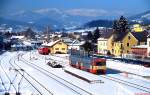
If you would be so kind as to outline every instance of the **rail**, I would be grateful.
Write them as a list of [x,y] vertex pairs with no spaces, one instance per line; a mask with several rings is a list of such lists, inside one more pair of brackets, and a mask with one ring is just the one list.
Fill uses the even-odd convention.
[[[23,62],[31,67],[34,67],[32,68],[36,69],[42,73],[53,79],[59,83],[70,89],[80,95],[83,95],[81,93],[75,90],[69,86],[58,80],[59,79],[63,81],[74,87],[75,87],[80,90],[84,92],[89,95],[94,95],[92,93],[85,90],[81,88],[66,80],[58,76],[53,73],[48,71],[49,70],[44,69],[41,67],[37,65],[35,65],[35,64],[30,62],[26,60],[25,60],[22,56],[20,60],[23,61]],[[53,77],[49,75],[50,74],[56,77],[56,78]],[[57,77],[58,79],[56,79]],[[42,72],[42,70],[43,70],[43,71]],[[47,75],[47,73],[48,73],[48,74]]]

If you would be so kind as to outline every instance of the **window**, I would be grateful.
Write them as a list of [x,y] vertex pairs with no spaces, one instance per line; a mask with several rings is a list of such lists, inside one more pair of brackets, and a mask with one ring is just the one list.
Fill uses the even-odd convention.
[[112,46],[114,46],[114,43],[112,43]]
[[55,50],[59,50],[59,48],[55,48]]
[[62,50],[65,50],[65,48],[62,48]]
[[131,38],[129,35],[128,37],[129,41]]
[[101,42],[99,42],[99,45],[101,45]]
[[129,47],[129,43],[127,43],[128,48]]
[[124,51],[120,51],[121,55],[123,52]]
[[62,45],[62,43],[57,43],[60,45]]
[[96,62],[95,66],[105,66],[107,64],[104,62]]
[[114,53],[114,49],[112,49],[112,53]]
[[121,48],[122,50],[123,46],[121,43]]
[[128,53],[129,53],[128,49],[127,52]]

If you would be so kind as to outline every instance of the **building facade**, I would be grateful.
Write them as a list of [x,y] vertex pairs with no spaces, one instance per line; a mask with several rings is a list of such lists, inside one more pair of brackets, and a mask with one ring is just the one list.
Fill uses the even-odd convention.
[[104,38],[99,38],[98,41],[98,47],[97,45],[98,49],[98,54],[107,54],[108,51],[107,44],[108,39]]
[[142,57],[146,57],[147,55],[147,45],[139,45],[137,46],[133,46],[131,49],[131,54],[133,54],[135,56],[142,58]]
[[51,54],[58,54],[56,53],[61,54],[66,54],[68,51],[68,45],[61,40],[58,40],[53,42],[47,43],[42,44],[42,46],[48,47],[50,51]]
[[113,35],[108,39],[108,49],[111,53],[112,54],[116,56],[122,56],[124,54],[128,54],[130,51],[132,46],[134,46],[138,44],[138,40],[130,33],[132,32],[121,32],[117,34],[113,33],[115,34],[111,34]]
[[106,29],[105,31],[101,32],[101,35],[99,39],[98,37],[97,44],[97,53],[100,54],[107,54],[109,52],[108,47],[109,49],[108,44],[108,40],[112,34],[113,32],[113,30],[111,29]]
[[139,24],[135,24],[134,23],[133,28],[132,30],[136,32],[142,32],[144,30],[142,26]]
[[147,38],[147,56],[150,57],[150,34]]

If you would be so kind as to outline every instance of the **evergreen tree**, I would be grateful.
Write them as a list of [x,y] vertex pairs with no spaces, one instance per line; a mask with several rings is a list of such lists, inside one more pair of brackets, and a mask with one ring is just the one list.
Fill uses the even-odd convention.
[[87,40],[91,40],[92,42],[93,36],[93,35],[91,31],[89,31],[87,35]]
[[35,38],[36,33],[30,28],[29,28],[25,31],[24,32],[25,37],[27,37],[29,39]]
[[113,28],[114,30],[118,30],[119,28],[118,21],[116,20],[114,20],[113,24]]
[[92,51],[92,43],[88,41],[87,41],[81,46],[83,47],[85,51]]
[[118,22],[120,32],[126,32],[127,30],[128,28],[129,30],[128,23],[128,22],[126,18],[122,16],[121,16]]
[[84,48],[85,52],[88,52],[88,57],[90,55],[90,51],[93,51],[93,46],[92,42],[87,41],[81,46]]
[[94,32],[93,37],[93,42],[96,43],[97,43],[97,40],[100,36],[100,29],[99,31],[98,26]]
[[62,36],[60,37],[67,37],[68,35],[68,33],[64,32],[62,32]]
[[124,32],[128,31],[129,28],[127,19],[123,16],[121,16],[119,20],[115,20],[113,23],[113,28],[115,32]]

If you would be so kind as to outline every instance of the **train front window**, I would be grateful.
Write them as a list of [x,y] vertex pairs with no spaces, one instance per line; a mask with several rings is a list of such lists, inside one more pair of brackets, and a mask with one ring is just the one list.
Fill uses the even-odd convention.
[[104,62],[96,62],[96,66],[103,66],[107,63]]

